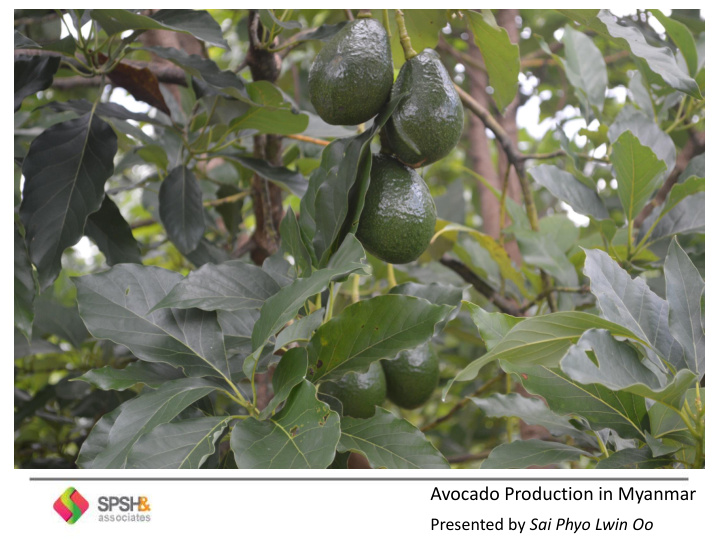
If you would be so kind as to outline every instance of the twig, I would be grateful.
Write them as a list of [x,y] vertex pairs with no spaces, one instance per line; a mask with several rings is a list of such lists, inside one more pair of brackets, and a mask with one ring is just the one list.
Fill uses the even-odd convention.
[[314,138],[309,136],[296,134],[293,134],[285,136],[289,138],[318,145],[325,146],[329,145],[331,143],[322,139]]
[[[506,155],[510,164],[515,168],[522,192],[528,218],[533,231],[539,231],[538,216],[530,185],[525,172],[523,157],[508,134],[490,112],[481,105],[461,88],[455,84],[456,90],[464,105],[472,112],[481,119],[485,126],[495,134],[496,138]],[[550,277],[541,269],[541,276],[545,290],[551,288]],[[557,306],[554,298],[551,293],[547,298],[548,305],[551,311],[557,311]]]
[[578,287],[570,287],[556,286],[541,292],[533,299],[522,305],[521,310],[525,313],[528,309],[547,297],[553,292],[560,293],[589,294],[590,290],[589,286],[585,285]]
[[460,261],[449,257],[447,255],[443,255],[438,262],[452,270],[470,284],[493,304],[505,313],[515,316],[521,316],[522,312],[515,302],[508,299],[497,293],[491,286],[464,264]]
[[421,428],[422,433],[428,431],[450,418],[470,402],[472,398],[482,394],[495,384],[505,377],[505,373],[500,373],[493,378],[487,381],[479,388],[470,395],[465,397],[461,400],[446,414],[434,420]]

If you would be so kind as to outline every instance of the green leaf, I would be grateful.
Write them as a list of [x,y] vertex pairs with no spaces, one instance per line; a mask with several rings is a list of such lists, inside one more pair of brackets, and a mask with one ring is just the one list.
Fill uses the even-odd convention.
[[567,203],[577,212],[601,220],[609,217],[608,211],[597,193],[580,182],[571,174],[553,165],[542,164],[527,171],[533,179],[548,190],[557,198]]
[[493,349],[507,334],[512,328],[523,320],[523,318],[511,316],[503,313],[495,312],[488,312],[473,303],[466,301],[462,303],[468,308],[472,320],[475,324],[488,350]]
[[585,250],[586,256],[584,272],[589,279],[591,292],[597,299],[597,303],[605,318],[628,329],[628,332],[635,335],[678,369],[690,367],[679,345],[670,333],[668,322],[668,303],[653,292],[642,278],[633,279],[602,250]]
[[[658,438],[669,437],[680,438],[684,434],[689,434],[686,424],[676,410],[663,403],[657,403],[653,404],[648,411],[649,415],[651,431],[654,437]],[[695,388],[688,390],[684,397],[690,409],[692,415],[697,415],[696,394]],[[700,388],[700,392],[701,402],[704,408],[705,398],[705,388]]]
[[254,325],[260,315],[259,310],[255,309],[241,309],[232,311],[217,310],[218,321],[222,329],[227,349],[241,347],[250,343],[250,339]]
[[598,462],[596,469],[648,469],[667,468],[673,464],[675,460],[666,457],[654,458],[652,454],[652,450],[648,446],[641,448],[627,448],[614,453],[610,457]]
[[266,29],[270,29],[274,26],[284,29],[298,29],[302,27],[301,23],[297,21],[280,21],[270,9],[261,9],[259,12],[261,22]]
[[525,293],[524,279],[523,275],[512,264],[512,262],[506,250],[493,237],[466,226],[458,224],[444,222],[441,220],[437,220],[436,228],[442,226],[434,235],[431,241],[432,243],[439,237],[449,235],[452,241],[457,241],[459,231],[469,234],[483,248],[489,253],[492,258],[498,265],[502,277],[511,281],[516,285],[521,292]]
[[431,338],[436,324],[445,319],[453,307],[433,305],[426,300],[410,296],[388,294],[361,301],[349,306],[340,314],[318,328],[308,346],[309,374],[313,382],[338,379],[347,372],[365,372],[371,363],[377,360],[394,358],[399,352],[416,347]]
[[166,364],[145,362],[139,360],[131,363],[123,369],[118,369],[108,366],[90,370],[77,378],[103,390],[114,390],[118,391],[125,390],[137,384],[144,384],[149,387],[156,388],[166,382],[184,377],[182,371]]
[[298,271],[298,277],[308,277],[312,271],[312,257],[310,253],[310,249],[306,244],[303,238],[301,230],[295,214],[292,208],[289,207],[280,225],[280,231],[281,243],[283,252],[290,254],[293,258]]
[[64,250],[73,245],[82,237],[87,217],[100,208],[104,194],[104,182],[112,175],[114,168],[113,159],[117,150],[117,138],[111,127],[91,112],[81,117],[56,124],[47,129],[33,141],[23,164],[24,185],[20,216],[25,228],[30,258],[37,269],[41,291],[46,288],[56,279],[61,267],[61,257]]
[[78,465],[84,468],[125,468],[128,455],[136,442],[143,435],[150,432],[159,425],[169,422],[188,407],[217,388],[215,384],[205,379],[195,378],[184,378],[165,383],[156,390],[147,392],[121,404],[111,415],[108,422],[104,416],[91,432],[81,448],[78,458]]
[[[283,135],[302,133],[308,127],[309,121],[308,115],[292,110],[289,103],[286,104],[262,101],[261,104],[270,106],[254,106],[241,116],[232,120],[229,127],[234,131],[245,130],[255,130],[259,133],[269,133]],[[248,85],[248,91],[252,91],[252,86]],[[253,84],[267,81],[259,81]]]
[[328,268],[316,271],[307,278],[299,278],[279,291],[267,300],[262,307],[260,318],[255,325],[252,336],[253,349],[258,349],[273,335],[295,316],[304,303],[306,299],[323,291],[331,282],[345,277],[354,272],[369,273],[369,268],[365,262],[365,253],[359,241],[352,235],[348,235],[337,252],[330,261]]
[[266,300],[278,292],[281,288],[274,279],[260,267],[237,260],[232,260],[218,264],[209,263],[194,271],[175,285],[166,297],[153,307],[153,311],[157,309],[172,307],[177,308],[198,308],[206,311],[225,310],[229,311],[261,308]]
[[305,349],[300,347],[291,349],[284,354],[273,373],[272,380],[272,384],[274,396],[259,416],[259,420],[267,420],[274,412],[281,403],[287,399],[293,389],[304,380],[307,369],[307,353]]
[[704,294],[705,284],[699,272],[690,259],[680,246],[676,237],[671,242],[665,262],[664,269],[666,281],[666,296],[669,307],[669,330],[682,347],[690,369],[701,378],[705,372],[705,334],[703,325],[702,298]]
[[303,341],[309,341],[313,333],[323,323],[324,307],[302,318],[289,325],[279,333],[276,339],[275,346],[276,351],[281,348],[294,342]]
[[14,66],[14,110],[17,111],[21,106],[24,99],[42,90],[49,88],[53,81],[53,78],[60,64],[60,58],[48,56],[26,56],[23,55],[15,57]]
[[77,305],[66,306],[45,295],[36,298],[34,303],[35,315],[33,330],[33,334],[39,337],[47,335],[53,335],[65,340],[78,350],[88,336],[88,332],[78,312]]
[[65,102],[52,102],[48,104],[51,109],[57,111],[73,111],[80,115],[86,114],[94,109],[96,114],[102,118],[109,119],[133,120],[158,126],[165,126],[169,123],[166,116],[162,114],[152,117],[143,113],[133,112],[122,106],[116,103],[92,103],[86,100],[80,99],[78,100],[69,100]]
[[129,264],[120,264],[106,272],[74,278],[78,293],[78,303],[81,315],[89,331],[96,337],[110,340],[125,346],[138,358],[150,362],[162,362],[181,368],[189,376],[207,376],[231,379],[231,370],[226,356],[222,333],[215,313],[192,309],[184,310],[167,308],[150,311],[172,288],[181,279],[182,275],[157,267],[148,267]]
[[341,423],[342,432],[337,451],[360,453],[367,458],[372,468],[401,469],[446,469],[450,468],[446,459],[430,442],[420,430],[406,420],[397,417],[387,410],[376,406],[374,416],[366,419],[343,417]]
[[186,420],[160,425],[144,435],[137,440],[127,458],[126,468],[139,469],[199,469],[208,457],[214,453],[217,440],[223,432],[227,425],[230,417],[207,417]]
[[425,299],[433,304],[442,305],[458,306],[462,300],[465,287],[459,287],[447,284],[437,283],[424,284],[411,282],[407,282],[395,286],[387,293],[392,294],[412,296]]
[[21,49],[42,48],[41,46],[21,33],[16,30],[14,32],[14,49]]
[[590,37],[582,32],[575,30],[570,26],[565,26],[562,39],[564,44],[565,58],[563,62],[568,79],[575,89],[586,119],[592,118],[592,109],[596,110],[598,115],[602,113],[608,81],[607,69],[601,52]]
[[85,225],[84,234],[94,242],[105,256],[107,264],[111,266],[120,263],[141,263],[140,250],[137,242],[134,238],[130,227],[123,217],[114,201],[106,194],[99,210],[89,216]]
[[317,399],[315,387],[309,381],[304,381],[292,390],[284,408],[277,414],[265,422],[249,417],[234,427],[231,434],[230,443],[238,468],[245,469],[286,468],[303,469],[327,468],[332,462],[340,435],[340,420],[338,414],[330,410],[327,405]]
[[159,209],[160,217],[170,239],[182,253],[189,253],[195,250],[203,236],[205,229],[205,220],[202,202],[202,193],[199,183],[191,170],[181,165],[172,170],[162,182],[159,192]]
[[611,160],[616,174],[618,185],[618,194],[629,223],[635,219],[651,196],[658,187],[662,181],[661,173],[666,170],[665,164],[657,158],[651,148],[642,145],[632,132],[626,130],[616,141],[612,146]]
[[664,83],[673,88],[702,100],[697,83],[680,68],[671,50],[667,47],[656,47],[649,45],[638,28],[631,26],[621,26],[616,20],[615,16],[608,10],[572,10],[560,9],[561,13],[601,34],[611,38],[618,45],[632,54],[640,67],[648,71],[652,76],[652,82],[660,84]]
[[608,130],[608,137],[611,143],[615,143],[622,134],[629,130],[639,140],[641,144],[650,148],[658,158],[666,163],[666,173],[672,171],[676,162],[676,149],[672,138],[660,128],[653,118],[647,116],[632,106],[626,105],[617,116]]
[[[651,226],[653,231],[663,218],[687,197],[700,193],[705,192],[705,179],[694,176],[690,176],[684,182],[675,184],[671,189],[662,207],[656,208],[644,222],[639,233],[639,238],[644,238]],[[684,212],[676,215],[684,218]],[[666,222],[661,229],[667,227]],[[703,212],[703,226],[704,224],[704,210]]]
[[579,416],[587,420],[593,430],[613,429],[622,437],[644,440],[644,434],[648,424],[647,412],[644,398],[624,391],[613,391],[597,384],[583,385],[573,380],[558,369],[553,369],[543,366],[516,366],[508,362],[501,361],[501,367],[508,373],[514,374],[529,393],[543,397],[551,410],[558,414]]
[[650,227],[646,223],[653,223],[654,227],[650,234],[650,240],[655,241],[679,234],[685,234],[698,232],[703,234],[705,230],[705,191],[689,195],[676,203],[674,207],[665,212],[665,206],[652,212],[649,217],[645,220],[644,225],[638,233],[644,237]]
[[621,390],[676,406],[690,385],[696,381],[696,376],[688,370],[680,370],[675,376],[662,374],[646,366],[635,350],[628,344],[616,341],[607,331],[591,329],[584,334],[577,344],[571,347],[561,362],[561,369],[574,380],[582,384],[600,384],[614,391]]
[[698,64],[698,54],[693,35],[687,27],[682,23],[665,15],[659,9],[650,9],[649,11],[655,16],[665,29],[667,34],[672,40],[681,52],[686,62],[690,76],[694,76],[697,72]]
[[129,30],[170,30],[190,34],[201,40],[222,48],[229,49],[228,45],[222,36],[222,30],[218,24],[207,11],[197,10],[173,10],[167,9],[159,10],[150,17],[119,9],[95,9],[91,11],[91,18],[96,20],[109,35],[117,34]]
[[480,464],[480,469],[523,469],[533,467],[545,467],[563,462],[576,460],[583,456],[590,456],[588,452],[561,443],[532,439],[530,440],[518,440],[495,447],[488,457]]
[[490,10],[483,10],[479,13],[468,9],[465,13],[476,44],[482,54],[488,74],[490,84],[494,90],[492,96],[501,112],[510,104],[517,94],[520,68],[520,58],[518,45],[512,43],[506,30],[498,26]]
[[181,49],[160,47],[147,47],[147,50],[172,63],[183,69],[192,76],[201,79],[209,85],[227,95],[248,104],[254,104],[248,93],[241,77],[229,70],[221,71],[215,62],[197,55],[189,55]]
[[631,99],[648,118],[654,120],[655,113],[654,110],[654,104],[647,88],[646,88],[642,74],[638,71],[633,70],[628,72],[630,79],[628,87]]
[[634,334],[623,327],[594,315],[582,312],[558,312],[526,318],[514,325],[494,348],[481,357],[473,361],[460,372],[451,382],[472,380],[476,377],[480,369],[494,360],[503,360],[516,366],[539,366],[556,367],[570,346],[576,342],[587,329],[594,328],[603,328],[609,330],[614,335],[631,339],[638,339]]
[[[262,177],[288,190],[295,195],[302,197],[307,190],[308,182],[306,178],[301,174],[281,166],[274,166],[261,159],[246,157],[234,157],[233,159],[238,162],[243,166],[255,172]],[[271,133],[282,133],[279,131],[275,131]]]
[[516,393],[509,394],[495,394],[487,398],[471,398],[474,404],[481,408],[488,417],[500,418],[505,417],[515,417],[519,418],[529,425],[537,425],[545,427],[553,435],[558,437],[569,436],[576,440],[585,444],[593,444],[594,439],[573,426],[569,416],[560,416],[549,409],[544,401],[536,398],[526,397]]
[[33,302],[35,298],[35,283],[33,275],[33,270],[27,252],[24,239],[21,235],[17,224],[14,225],[14,324],[25,336],[29,342],[32,335],[32,328],[34,316],[33,306]]
[[575,267],[561,250],[555,239],[550,235],[542,232],[514,230],[514,233],[520,250],[526,264],[538,267],[557,279],[560,284],[567,286],[574,287],[578,285],[578,276]]

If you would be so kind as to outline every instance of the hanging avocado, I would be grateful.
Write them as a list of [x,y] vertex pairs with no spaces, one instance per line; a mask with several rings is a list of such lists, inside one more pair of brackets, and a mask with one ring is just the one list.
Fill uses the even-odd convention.
[[330,125],[354,125],[362,123],[375,116],[388,99],[393,83],[393,69],[391,48],[387,34],[382,25],[376,19],[366,18],[349,22],[329,40],[316,57],[310,69],[308,82],[311,101],[319,116]]
[[449,75],[436,52],[431,49],[426,49],[403,64],[392,90],[391,98],[406,92],[410,94],[396,109],[385,128],[387,140],[390,149],[398,159],[407,165],[415,168],[432,163],[446,156],[456,145],[462,133],[464,121],[462,104]]

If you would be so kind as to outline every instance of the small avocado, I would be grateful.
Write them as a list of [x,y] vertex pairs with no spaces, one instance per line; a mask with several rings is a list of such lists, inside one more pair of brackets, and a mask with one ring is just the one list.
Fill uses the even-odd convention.
[[334,396],[343,404],[343,415],[359,418],[369,418],[375,414],[375,406],[382,404],[386,396],[386,381],[384,371],[378,362],[373,362],[366,373],[349,372],[337,381],[328,381],[321,384],[318,392]]
[[419,407],[428,401],[437,386],[439,378],[439,363],[437,357],[430,349],[428,342],[416,348],[402,352],[394,359],[381,361],[386,376],[387,386],[387,396],[393,403],[405,409],[413,409]]
[[432,163],[446,156],[457,144],[463,131],[464,115],[462,104],[449,75],[436,52],[431,49],[425,49],[416,56],[405,62],[392,89],[391,98],[406,92],[410,95],[398,106],[385,127],[387,140],[390,149],[400,161],[414,168]]
[[357,125],[370,119],[377,114],[388,99],[393,83],[393,69],[391,48],[387,33],[381,24],[375,19],[367,18],[349,22],[329,40],[317,55],[310,69],[308,82],[310,99],[318,114],[325,122],[335,125]]
[[404,165],[391,156],[376,153],[372,159],[370,181],[356,235],[367,251],[384,261],[394,264],[404,264],[415,260],[425,251],[434,233],[436,218],[436,207],[425,182],[414,170]]

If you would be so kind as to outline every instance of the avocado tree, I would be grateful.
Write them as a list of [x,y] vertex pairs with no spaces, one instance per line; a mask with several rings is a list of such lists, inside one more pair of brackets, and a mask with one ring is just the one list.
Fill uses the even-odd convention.
[[15,465],[19,467],[146,468],[465,468],[704,468],[704,22],[698,10],[611,12],[604,10],[110,10],[15,10]]

